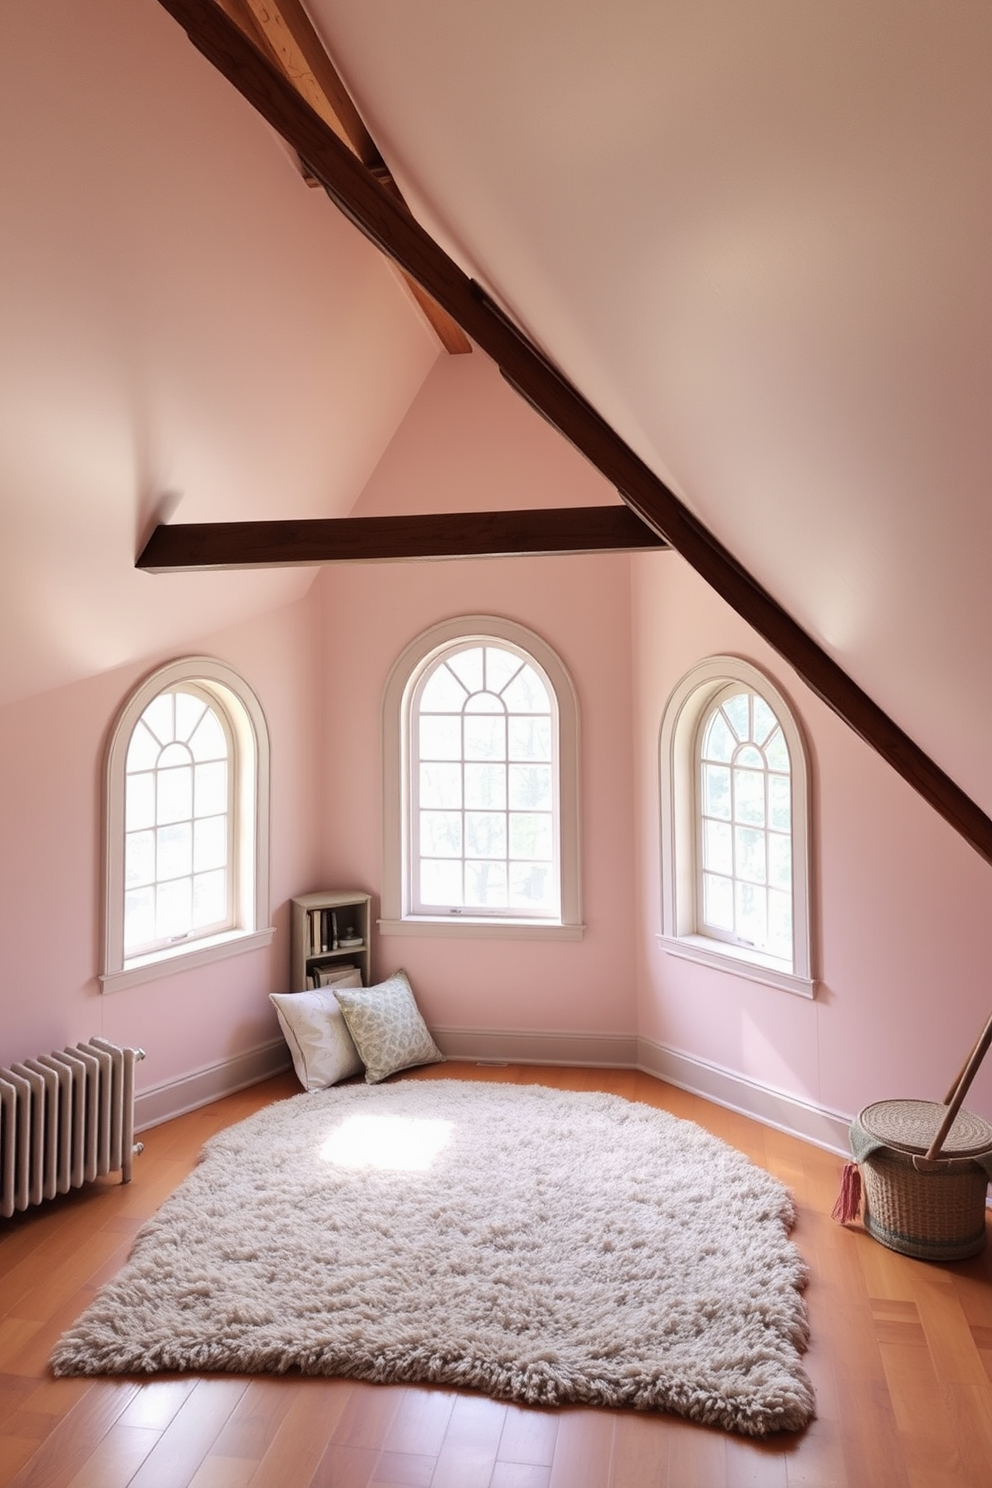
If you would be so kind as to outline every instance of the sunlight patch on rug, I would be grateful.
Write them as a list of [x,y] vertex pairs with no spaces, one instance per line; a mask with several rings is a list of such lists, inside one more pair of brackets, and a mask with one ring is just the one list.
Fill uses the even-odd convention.
[[802,1294],[807,1270],[788,1234],[795,1217],[791,1197],[779,1181],[697,1126],[620,1097],[487,1083],[430,1080],[339,1087],[277,1103],[212,1139],[196,1169],[137,1236],[129,1261],[58,1344],[51,1363],[56,1375],[175,1371],[286,1372],[478,1388],[498,1398],[543,1406],[571,1403],[666,1410],[751,1435],[802,1428],[814,1415],[813,1393],[800,1361],[809,1336]]

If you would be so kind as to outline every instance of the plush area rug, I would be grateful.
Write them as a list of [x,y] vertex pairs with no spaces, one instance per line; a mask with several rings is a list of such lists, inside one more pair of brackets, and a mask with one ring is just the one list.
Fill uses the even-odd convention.
[[814,1415],[813,1393],[799,1360],[809,1337],[803,1300],[805,1265],[787,1235],[795,1217],[791,1197],[777,1180],[695,1125],[619,1097],[479,1082],[431,1080],[338,1087],[281,1101],[212,1139],[195,1170],[138,1235],[130,1259],[57,1346],[52,1363],[56,1375],[174,1371],[301,1372],[382,1381],[434,1382],[541,1406],[576,1403],[666,1410],[751,1435],[802,1428]]

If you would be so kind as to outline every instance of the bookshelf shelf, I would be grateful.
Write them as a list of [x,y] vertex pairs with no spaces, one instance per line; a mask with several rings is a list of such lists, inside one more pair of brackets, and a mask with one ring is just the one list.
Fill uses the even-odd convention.
[[320,984],[320,975],[353,965],[361,971],[363,985],[371,985],[370,896],[359,891],[327,891],[312,893],[293,898],[291,902],[291,949],[290,986],[292,991],[306,990]]

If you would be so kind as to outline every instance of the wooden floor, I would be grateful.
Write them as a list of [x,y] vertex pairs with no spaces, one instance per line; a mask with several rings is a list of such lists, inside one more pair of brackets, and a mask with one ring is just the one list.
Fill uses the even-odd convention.
[[153,1379],[53,1380],[46,1361],[56,1339],[124,1259],[134,1232],[190,1169],[205,1138],[271,1100],[297,1092],[290,1077],[280,1077],[148,1132],[130,1187],[106,1181],[0,1224],[0,1486],[19,1488],[383,1488],[745,1488],[991,1488],[992,1475],[992,1263],[989,1252],[974,1260],[939,1267],[894,1255],[857,1230],[840,1229],[829,1217],[838,1187],[839,1159],[636,1073],[448,1064],[415,1076],[485,1079],[611,1091],[694,1119],[784,1180],[795,1194],[801,1216],[794,1236],[813,1270],[808,1296],[813,1342],[806,1362],[818,1396],[818,1418],[805,1433],[756,1443],[665,1416],[606,1410],[533,1411],[447,1390],[293,1378],[173,1376]]

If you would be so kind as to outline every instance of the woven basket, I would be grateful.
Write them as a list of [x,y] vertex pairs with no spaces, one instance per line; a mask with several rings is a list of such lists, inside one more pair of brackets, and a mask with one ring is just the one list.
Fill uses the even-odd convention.
[[888,1248],[919,1259],[952,1261],[977,1254],[986,1244],[986,1199],[989,1174],[976,1158],[986,1158],[992,1150],[992,1126],[971,1112],[960,1111],[943,1146],[940,1159],[927,1165],[922,1159],[937,1132],[947,1107],[926,1101],[897,1100],[876,1103],[860,1113],[856,1123],[868,1137],[885,1142],[861,1162],[864,1202],[863,1222],[868,1232]]

